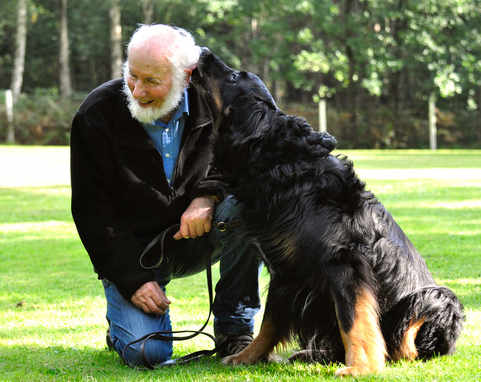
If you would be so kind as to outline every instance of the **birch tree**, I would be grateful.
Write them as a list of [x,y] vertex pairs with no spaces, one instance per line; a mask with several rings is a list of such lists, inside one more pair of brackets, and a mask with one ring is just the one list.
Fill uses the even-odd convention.
[[122,34],[121,19],[121,15],[120,0],[112,0],[110,11],[110,25],[111,47],[111,77],[116,78],[121,77],[122,73]]
[[[17,7],[17,14],[16,37],[15,46],[16,46],[14,62],[14,67],[10,87],[12,92],[13,104],[17,101],[21,91],[23,81],[23,77],[25,62],[25,56],[27,33],[27,26],[26,22],[27,14],[27,7],[26,0],[18,0]],[[13,123],[9,120],[7,132],[7,143],[15,143],[15,128]]]
[[68,8],[68,0],[60,0],[60,47],[59,58],[60,72],[59,70],[60,78],[60,94],[64,97],[71,97],[72,93],[71,75],[70,71],[69,54],[68,24],[67,10]]
[[151,24],[153,21],[154,7],[153,0],[142,0],[143,20],[145,24]]

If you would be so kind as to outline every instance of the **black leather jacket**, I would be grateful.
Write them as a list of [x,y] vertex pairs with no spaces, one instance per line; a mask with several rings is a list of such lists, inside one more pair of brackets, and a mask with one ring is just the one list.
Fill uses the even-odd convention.
[[[173,174],[171,187],[167,182],[163,168],[162,158],[139,122],[131,117],[122,89],[123,83],[120,78],[106,83],[93,90],[83,102],[73,120],[71,132],[71,160],[72,214],[80,237],[99,276],[113,281],[124,297],[128,299],[143,283],[154,280],[153,271],[143,269],[139,266],[138,257],[148,243],[160,232],[172,224],[179,223],[181,216],[193,198],[204,195],[217,195],[221,200],[224,196],[221,178],[210,168],[213,125],[212,117],[206,102],[199,95],[191,85],[189,89],[190,114],[185,125],[177,164]],[[152,251],[159,250],[155,246]]]

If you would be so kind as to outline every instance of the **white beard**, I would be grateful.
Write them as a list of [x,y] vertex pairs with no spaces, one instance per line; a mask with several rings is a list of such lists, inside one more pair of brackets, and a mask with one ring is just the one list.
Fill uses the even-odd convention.
[[128,71],[124,70],[124,80],[123,91],[127,98],[128,107],[132,117],[143,123],[151,123],[157,119],[165,117],[177,107],[182,99],[184,88],[184,83],[185,79],[174,75],[172,83],[172,87],[166,99],[160,107],[143,107],[139,105],[138,101],[134,98],[130,89],[127,84]]

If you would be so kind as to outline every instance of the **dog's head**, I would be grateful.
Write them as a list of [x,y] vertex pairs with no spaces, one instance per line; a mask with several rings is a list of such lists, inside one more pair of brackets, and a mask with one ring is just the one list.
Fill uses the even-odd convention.
[[204,47],[196,69],[193,73],[191,81],[198,90],[206,95],[212,109],[217,117],[225,112],[237,98],[248,95],[263,101],[271,107],[277,110],[277,106],[272,96],[263,82],[257,75],[249,72],[234,70],[228,66],[208,49]]

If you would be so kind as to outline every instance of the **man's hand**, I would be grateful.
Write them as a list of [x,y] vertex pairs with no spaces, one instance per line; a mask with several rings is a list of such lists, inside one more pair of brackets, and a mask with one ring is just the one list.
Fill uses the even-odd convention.
[[131,298],[131,302],[137,307],[145,312],[145,313],[161,315],[165,314],[171,302],[166,296],[164,292],[160,287],[158,283],[154,281],[151,281],[144,284],[133,294]]
[[206,196],[204,197],[198,197],[192,200],[189,206],[181,217],[180,228],[178,232],[174,234],[173,238],[177,240],[184,238],[186,239],[199,237],[211,230],[211,225],[213,213],[214,211],[215,201],[213,197]]

